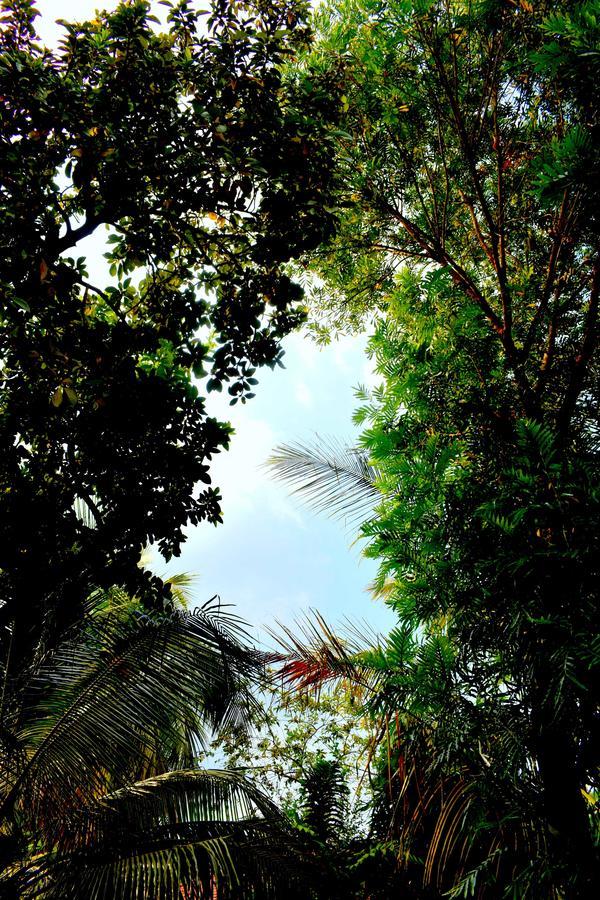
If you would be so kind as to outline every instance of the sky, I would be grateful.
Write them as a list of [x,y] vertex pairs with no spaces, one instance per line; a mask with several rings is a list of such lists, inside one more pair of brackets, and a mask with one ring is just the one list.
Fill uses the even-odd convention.
[[[382,603],[372,599],[366,587],[375,575],[375,563],[362,557],[353,532],[346,530],[343,524],[312,513],[266,472],[263,465],[277,444],[311,440],[317,434],[355,444],[358,433],[351,419],[357,404],[353,389],[359,384],[372,383],[373,376],[365,351],[365,337],[343,337],[322,350],[305,334],[295,334],[284,340],[284,367],[260,372],[255,398],[245,405],[229,406],[226,394],[208,394],[208,413],[233,424],[235,431],[229,451],[216,457],[210,471],[223,496],[224,523],[216,528],[205,523],[189,529],[181,556],[167,565],[155,551],[148,564],[160,575],[187,572],[197,576],[193,597],[198,605],[217,593],[224,604],[232,604],[237,614],[251,626],[252,633],[261,640],[268,640],[265,630],[280,622],[290,626],[311,609],[318,609],[332,625],[347,619],[367,621],[374,630],[387,631],[393,623],[392,615]],[[59,18],[82,20],[93,15],[96,7],[113,8],[117,3],[86,0],[37,0],[39,34],[48,46],[54,46],[62,33],[54,21]],[[107,275],[103,257],[105,234],[96,234],[81,244],[81,254],[87,254],[90,279],[106,283]],[[165,8],[156,6],[158,16]]]

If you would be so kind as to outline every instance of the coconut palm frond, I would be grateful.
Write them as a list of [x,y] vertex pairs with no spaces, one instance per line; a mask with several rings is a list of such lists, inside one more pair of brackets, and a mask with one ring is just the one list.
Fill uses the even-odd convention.
[[[314,864],[304,858],[287,819],[241,771],[199,770],[193,766],[204,736],[225,725],[243,726],[255,703],[248,686],[261,675],[265,658],[247,644],[240,622],[213,600],[198,610],[151,616],[99,593],[89,601],[89,616],[34,674],[20,696],[9,753],[2,753],[0,777],[4,792],[0,804],[5,865],[0,875],[0,895],[33,900],[113,900],[198,900],[218,895],[221,900],[303,898],[307,881],[314,877]],[[182,759],[189,767],[168,771]]]
[[188,608],[192,604],[194,590],[197,580],[197,575],[184,572],[164,577],[163,580],[165,584],[169,585],[172,597],[178,605],[184,608]]
[[171,836],[166,840],[155,837],[153,841],[144,836],[136,843],[136,835],[131,835],[125,846],[103,845],[89,850],[62,856],[52,851],[35,857],[27,867],[14,873],[10,881],[4,880],[1,884],[5,891],[9,885],[15,896],[28,900],[79,900],[82,896],[95,900],[143,900],[148,897],[158,900],[179,900],[181,896],[198,897],[212,897],[212,888],[221,878],[225,881],[234,880],[236,875],[226,841],[219,837],[201,839],[191,838],[177,840]]
[[527,860],[533,858],[540,860],[547,857],[548,850],[543,834],[526,819],[516,816],[502,817],[494,806],[485,802],[475,777],[466,770],[453,776],[425,776],[427,770],[424,766],[421,772],[424,776],[415,801],[409,805],[409,814],[402,823],[395,823],[403,844],[406,848],[419,843],[425,850],[423,881],[425,885],[447,893],[448,897],[487,896],[490,875],[492,883],[519,885],[519,872],[527,868]]
[[331,517],[342,519],[353,525],[369,516],[380,497],[377,487],[378,470],[371,465],[365,452],[348,446],[331,438],[325,439],[318,436],[313,444],[297,443],[285,444],[276,448],[266,464],[275,478],[284,482],[292,489],[292,493],[317,512],[324,512]]
[[4,802],[26,808],[28,816],[46,821],[54,804],[68,809],[70,797],[74,809],[123,784],[138,774],[141,759],[152,773],[151,758],[171,763],[184,734],[201,746],[218,727],[245,724],[255,704],[246,681],[259,675],[264,658],[240,641],[241,630],[236,619],[213,605],[189,612],[178,611],[160,617],[139,615],[125,619],[103,617],[91,620],[85,634],[62,645],[32,681],[18,731],[18,740],[27,760]]
[[100,800],[75,827],[66,833],[55,849],[29,863],[15,877],[23,897],[42,897],[50,900],[81,897],[84,885],[86,897],[107,897],[125,900],[212,896],[212,887],[219,884],[218,897],[275,898],[292,890],[303,866],[293,849],[289,824],[265,794],[237,771],[192,770],[168,773],[118,790]]
[[153,827],[158,823],[190,821],[229,823],[262,818],[272,821],[286,821],[275,805],[241,770],[193,769],[182,771],[170,772],[123,787],[99,800],[99,808],[106,811],[106,822],[111,823],[116,815],[126,828],[139,827]]
[[347,627],[343,634],[337,635],[319,612],[313,610],[311,614],[296,622],[293,629],[278,623],[278,628],[268,631],[282,650],[272,655],[271,661],[276,663],[275,677],[282,680],[284,684],[297,690],[319,689],[328,682],[334,681],[344,683],[354,689],[361,688],[370,692],[376,690],[380,674],[377,666],[373,665],[372,653],[381,652],[377,644],[374,648],[371,633],[365,636],[357,625]]
[[97,528],[99,519],[101,515],[98,504],[97,498],[87,497],[76,497],[73,503],[73,511],[80,522],[84,527],[90,530],[94,530]]

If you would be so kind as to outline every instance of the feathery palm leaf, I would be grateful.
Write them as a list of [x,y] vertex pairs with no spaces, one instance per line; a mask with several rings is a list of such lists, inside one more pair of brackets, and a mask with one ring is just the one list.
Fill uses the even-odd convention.
[[55,806],[64,806],[70,797],[75,807],[105,792],[108,785],[116,788],[138,774],[139,761],[162,758],[165,764],[179,761],[174,748],[181,747],[182,730],[200,746],[213,731],[221,726],[244,723],[254,702],[244,680],[259,673],[261,656],[239,644],[239,624],[212,605],[192,612],[177,611],[159,618],[136,615],[127,619],[104,617],[92,620],[83,639],[76,637],[59,647],[45,666],[32,680],[16,733],[27,760],[10,793],[10,802],[22,805],[33,820]]
[[25,898],[107,898],[169,900],[209,897],[218,881],[219,897],[277,897],[299,882],[294,873],[303,868],[287,822],[268,799],[239,772],[203,771],[193,768],[199,748],[221,727],[244,726],[255,705],[248,684],[261,676],[265,657],[245,644],[240,623],[213,600],[200,609],[148,616],[132,605],[99,593],[89,600],[87,619],[32,674],[28,685],[14,685],[0,760],[0,850],[3,866],[0,882],[1,896]]
[[[102,798],[65,832],[57,845],[24,865],[13,873],[13,884],[19,886],[19,896],[51,899],[81,897],[84,885],[86,898],[173,898],[188,890],[190,896],[212,896],[211,885],[219,881],[219,897],[238,896],[238,889],[243,883],[244,896],[276,897],[275,888],[282,885],[272,861],[277,856],[293,861],[290,851],[290,831],[286,821],[269,799],[237,771],[191,770],[165,774],[118,790]],[[286,877],[282,868],[283,881],[288,889],[294,876]]]
[[359,688],[372,692],[377,689],[379,672],[372,661],[372,653],[377,653],[381,649],[376,635],[362,633],[357,625],[351,625],[342,636],[336,635],[319,612],[314,609],[311,614],[296,622],[293,629],[279,623],[277,630],[267,629],[282,650],[271,655],[271,662],[279,664],[274,676],[296,690],[319,689],[329,681],[339,681],[354,689]]
[[378,470],[369,463],[368,456],[362,450],[349,447],[333,438],[325,439],[318,436],[313,444],[297,443],[285,444],[276,448],[266,464],[275,477],[291,487],[292,492],[317,512],[324,512],[331,517],[340,518],[354,524],[367,517],[381,496],[377,488]]
[[165,584],[169,585],[171,593],[171,597],[181,606],[185,608],[191,606],[193,595],[193,588],[197,579],[196,575],[184,572],[167,576],[163,576],[162,579]]

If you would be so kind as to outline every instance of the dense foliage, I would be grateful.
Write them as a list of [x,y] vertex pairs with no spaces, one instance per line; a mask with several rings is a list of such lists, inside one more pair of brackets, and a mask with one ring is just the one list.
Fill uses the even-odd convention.
[[[329,467],[328,507],[334,504],[336,483],[342,507],[348,479],[361,491],[369,471],[383,500],[364,529],[369,554],[381,562],[376,589],[397,611],[400,624],[383,650],[348,660],[344,642],[302,654],[288,675],[303,680],[301,662],[326,679],[333,673],[347,678],[363,664],[376,680],[373,704],[387,716],[385,762],[397,792],[387,796],[389,834],[399,840],[407,863],[422,858],[421,881],[461,896],[589,896],[598,873],[594,816],[598,766],[598,602],[599,520],[597,399],[600,267],[597,92],[590,89],[600,61],[600,10],[595,3],[383,2],[335,2],[319,8],[320,40],[304,64],[304,75],[327,72],[341,84],[342,133],[337,142],[339,233],[314,256],[316,329],[351,329],[376,319],[371,349],[382,386],[361,396],[363,464],[351,453]],[[313,497],[325,477],[321,451],[308,477],[306,457],[294,450],[277,463],[283,477],[306,481]],[[423,826],[411,846],[409,824]]]
[[[186,0],[168,5],[168,32],[159,33],[146,0],[129,1],[85,24],[64,24],[64,39],[54,52],[37,42],[33,0],[4,0],[1,32],[0,91],[2,106],[0,202],[3,227],[0,428],[0,573],[2,627],[12,629],[13,660],[25,659],[44,631],[46,641],[75,618],[91,585],[124,584],[157,605],[136,564],[146,542],[155,542],[166,557],[179,552],[185,524],[220,520],[219,494],[210,484],[207,462],[229,442],[229,427],[208,417],[193,377],[209,373],[208,390],[228,385],[233,403],[253,396],[255,368],[279,360],[278,340],[301,320],[300,290],[281,269],[287,259],[313,246],[330,231],[331,215],[323,213],[328,177],[327,142],[319,137],[318,118],[327,101],[317,89],[283,88],[280,64],[307,42],[303,3],[281,1],[241,4],[215,1],[205,18]],[[108,227],[110,283],[92,283],[87,275],[84,239]]]
[[[168,3],[167,28],[161,32],[146,0],[129,0],[83,24],[62,23],[65,37],[55,51],[41,46],[35,31],[36,10],[32,0],[3,0],[0,36],[0,206],[3,238],[0,327],[0,657],[3,671],[0,710],[0,893],[2,897],[210,897],[295,896],[310,879],[289,824],[269,798],[237,771],[203,771],[197,766],[202,749],[225,727],[242,734],[250,719],[264,658],[246,645],[238,623],[213,604],[192,612],[178,608],[176,591],[139,568],[140,551],[154,541],[166,558],[179,552],[185,524],[220,520],[219,493],[210,486],[208,463],[229,441],[230,427],[207,416],[197,380],[207,376],[206,391],[228,389],[232,404],[252,398],[256,368],[280,361],[279,340],[302,320],[301,291],[283,271],[286,261],[314,246],[330,232],[332,217],[319,208],[330,178],[326,139],[319,137],[319,120],[330,101],[319,89],[282,81],[281,64],[308,43],[302,2],[213,3],[206,20],[188,0]],[[106,250],[106,275],[88,274],[89,249]]]

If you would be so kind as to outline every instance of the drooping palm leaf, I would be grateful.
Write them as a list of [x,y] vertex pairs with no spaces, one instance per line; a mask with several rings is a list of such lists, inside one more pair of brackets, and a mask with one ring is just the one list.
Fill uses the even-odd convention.
[[128,824],[146,827],[158,821],[165,822],[171,818],[177,821],[189,820],[206,822],[217,821],[222,823],[235,822],[260,816],[285,821],[275,804],[247,778],[242,770],[194,769],[167,773],[129,785],[101,798],[98,808],[106,811],[106,820],[109,824],[115,814]]
[[[134,604],[99,594],[89,599],[87,618],[31,677],[29,687],[15,686],[18,712],[11,721],[11,744],[1,755],[0,895],[7,897],[48,900],[113,900],[172,900],[212,898],[217,885],[219,899],[301,897],[311,873],[286,820],[268,798],[239,772],[203,771],[193,768],[198,748],[220,726],[243,726],[256,705],[248,686],[261,675],[265,658],[246,644],[240,622],[212,601],[199,610],[147,616]],[[188,769],[167,772],[169,766],[183,762]]]
[[162,581],[170,587],[172,597],[178,604],[184,608],[190,607],[192,603],[193,591],[197,578],[194,574],[184,572],[162,577]]
[[238,771],[195,770],[170,773],[129,786],[100,799],[95,807],[87,810],[56,847],[26,864],[12,877],[23,897],[42,897],[46,900],[81,897],[132,900],[212,896],[211,885],[219,883],[219,897],[278,897],[283,889],[289,895],[298,881],[294,867],[303,868],[293,848],[288,823],[270,800]]
[[18,728],[18,740],[27,760],[3,805],[22,806],[33,819],[47,819],[52,806],[77,807],[127,783],[138,775],[141,761],[165,757],[165,763],[186,733],[199,747],[214,730],[224,725],[244,723],[255,703],[245,681],[260,674],[262,656],[240,643],[240,624],[213,604],[191,612],[177,611],[165,616],[101,617],[92,620],[84,635],[75,636],[59,648],[32,682]]
[[331,517],[340,518],[351,524],[355,524],[368,516],[380,498],[380,494],[376,486],[379,471],[370,464],[367,454],[362,450],[349,447],[333,438],[325,439],[318,436],[312,444],[298,442],[277,447],[267,462],[267,466],[274,476],[292,488],[292,493],[317,512],[324,512]]
[[348,628],[343,636],[336,635],[319,612],[314,610],[296,623],[293,628],[280,624],[269,632],[281,649],[271,656],[271,661],[277,664],[275,676],[296,690],[319,689],[329,681],[340,681],[372,692],[376,689],[379,674],[371,659],[371,654],[380,650],[377,636],[370,633],[366,635],[355,625]]

